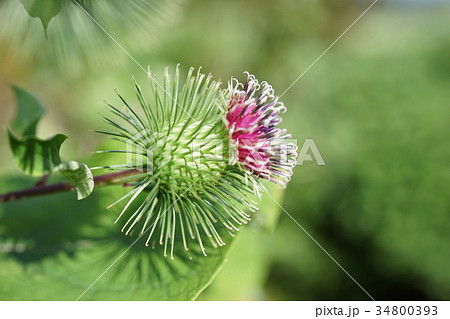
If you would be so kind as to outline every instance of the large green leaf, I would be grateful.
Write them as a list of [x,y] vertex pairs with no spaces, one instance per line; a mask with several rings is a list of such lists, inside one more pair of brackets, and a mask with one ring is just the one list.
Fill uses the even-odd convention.
[[[268,181],[265,185],[268,192],[263,192],[261,201],[257,200],[259,209],[252,217],[252,221],[246,228],[235,240],[236,241],[234,249],[230,252],[229,261],[225,263],[222,270],[212,284],[199,296],[199,300],[264,300],[268,298],[264,285],[270,269],[270,263],[268,257],[270,253],[269,245],[273,239],[271,235],[278,223],[278,220],[282,210],[277,203],[283,204],[284,190],[280,188],[275,184]],[[237,274],[239,274],[239,280],[235,280]]]
[[[203,256],[199,250],[192,249],[189,255],[179,244],[173,260],[163,256],[163,249],[158,246],[154,249],[145,246],[145,235],[132,246],[137,237],[126,236],[120,232],[120,225],[112,224],[118,211],[106,211],[105,206],[124,192],[123,187],[111,186],[100,189],[83,201],[77,202],[68,194],[62,194],[47,198],[34,198],[26,201],[12,202],[0,206],[0,242],[2,249],[0,256],[0,300],[76,300],[95,280],[99,279],[79,300],[193,300],[211,282],[221,268],[233,241],[229,236],[223,235],[227,245],[220,248],[207,247],[208,257]],[[12,180],[8,184],[20,187],[17,181]],[[1,184],[0,191],[5,187]]]
[[45,113],[45,109],[41,104],[36,98],[26,91],[16,86],[12,86],[17,100],[17,113],[11,125],[11,126],[15,133],[21,136],[36,135],[36,130],[37,124],[41,116]]
[[24,7],[30,16],[39,18],[43,25],[45,33],[47,33],[48,24],[52,18],[58,14],[61,9],[62,0],[21,0]]
[[76,188],[77,192],[77,196],[78,200],[84,199],[86,197],[90,195],[94,188],[94,181],[93,176],[91,171],[86,164],[73,161],[68,161],[70,162],[65,162],[57,166],[54,170],[59,172]]
[[8,131],[9,141],[11,149],[16,160],[17,165],[27,174],[38,177],[52,172],[61,162],[59,152],[61,145],[68,137],[62,134],[57,134],[45,140],[40,139],[34,136],[28,136],[21,138],[16,137],[9,129]]

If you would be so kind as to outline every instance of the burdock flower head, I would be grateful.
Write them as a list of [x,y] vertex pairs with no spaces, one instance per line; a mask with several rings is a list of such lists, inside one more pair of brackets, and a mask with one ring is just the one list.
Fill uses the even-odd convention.
[[116,221],[128,217],[122,229],[126,234],[135,233],[146,238],[146,244],[154,247],[158,244],[163,247],[164,255],[173,257],[175,249],[181,248],[185,250],[198,249],[206,256],[205,246],[217,247],[224,245],[223,236],[225,231],[231,235],[250,220],[250,214],[257,210],[257,198],[264,189],[263,178],[284,187],[290,178],[296,157],[296,146],[286,140],[291,136],[277,126],[281,121],[279,113],[286,109],[274,95],[272,87],[265,82],[260,83],[249,73],[245,84],[241,84],[235,79],[231,80],[227,90],[220,90],[220,83],[212,81],[211,75],[206,76],[191,68],[184,83],[180,83],[178,66],[172,80],[167,68],[160,87],[151,75],[152,99],[147,99],[139,86],[135,83],[140,110],[133,107],[119,95],[127,111],[109,105],[111,112],[127,125],[106,119],[115,128],[113,132],[99,131],[122,141],[125,149],[108,151],[126,153],[126,158],[124,163],[103,168],[122,169],[127,168],[141,171],[140,179],[128,193],[113,204],[127,200]]
[[235,79],[231,81],[229,89],[231,96],[225,118],[225,122],[236,153],[238,162],[251,174],[275,182],[284,188],[292,175],[292,170],[296,162],[297,149],[295,144],[285,141],[291,137],[285,130],[277,127],[281,120],[279,113],[286,110],[285,106],[274,95],[272,87],[266,82],[258,83],[254,76],[246,72],[247,78],[244,86]]

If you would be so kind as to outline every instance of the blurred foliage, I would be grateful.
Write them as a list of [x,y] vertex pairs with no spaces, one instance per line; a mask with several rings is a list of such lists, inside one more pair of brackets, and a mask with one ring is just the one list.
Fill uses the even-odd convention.
[[[325,161],[326,167],[307,162],[298,167],[284,197],[283,207],[376,299],[448,299],[450,295],[450,215],[448,102],[450,98],[450,40],[449,4],[433,4],[417,7],[407,2],[394,4],[380,0],[282,99],[288,108],[284,124],[301,146],[305,138],[313,138]],[[203,66],[205,72],[226,80],[247,70],[273,85],[277,94],[281,94],[356,18],[370,3],[365,1],[294,1],[216,1],[196,0],[187,5],[175,27],[157,33],[161,42],[150,50],[130,50],[133,57],[144,66],[150,64],[156,74],[166,65]],[[368,298],[302,231],[288,216],[283,213],[273,233],[261,231],[256,222],[242,232],[217,278],[198,298],[209,300],[343,300]],[[114,100],[114,88],[130,95],[129,74],[141,79],[146,76],[124,53],[122,66],[101,72],[91,69],[77,79],[61,72],[50,63],[25,62],[21,56],[9,56],[0,63],[0,71],[5,79],[38,93],[41,100],[52,107],[40,130],[62,132],[70,137],[63,154],[85,158],[102,140],[86,130],[102,128],[97,112],[103,112],[102,100]],[[58,232],[39,217],[38,206],[24,202],[0,208],[9,211],[8,218],[17,215],[25,216],[16,225],[15,236],[32,231],[39,232],[48,247],[37,252],[41,262],[65,271],[61,266],[86,267],[89,271],[77,269],[72,277],[52,277],[57,298],[75,298],[73,294],[63,294],[68,282],[74,283],[81,293],[100,273],[76,256],[76,249],[55,243],[78,241],[89,228],[92,235],[105,236],[95,225],[94,218],[111,220],[104,211],[105,200],[98,200],[101,213],[85,214],[89,202],[72,204],[62,194],[59,201],[41,200],[45,210],[67,227],[71,226],[68,217],[81,219],[70,231]],[[2,279],[26,274],[33,269],[21,263],[23,245],[3,254]],[[4,181],[2,190],[17,188],[16,177],[8,177],[12,157],[4,147],[5,137],[0,137],[3,156],[0,160]],[[113,271],[99,281],[86,298],[109,299],[101,293],[115,283]],[[1,96],[0,117],[3,123],[9,122],[12,112],[11,92]],[[117,299],[146,299],[138,290],[117,288]],[[107,265],[105,254],[120,255],[113,247],[95,250],[92,245],[88,249]],[[28,281],[0,287],[0,297],[5,300],[12,289],[24,290]],[[45,286],[46,280],[41,274],[27,279],[43,285],[41,298],[52,298]],[[121,43],[129,49],[140,43],[142,39],[122,38]],[[0,218],[0,229],[4,235],[6,224],[4,214]],[[147,251],[134,254],[131,250],[129,256],[152,256]],[[127,269],[132,277],[146,273]],[[11,36],[0,32],[0,43]],[[119,243],[128,240],[117,232]],[[10,245],[3,235],[2,247]],[[49,40],[51,36],[53,18],[49,25]],[[99,198],[110,196],[106,189]],[[30,292],[30,300],[37,297]],[[53,252],[52,258],[43,258]]]
[[43,0],[39,1],[35,0],[21,0],[23,6],[30,16],[39,18],[41,21],[46,35],[47,37],[47,33],[48,24],[52,18],[60,12],[61,8],[62,1],[58,0]]
[[[22,60],[47,65],[57,64],[61,70],[71,76],[79,76],[85,71],[91,68],[99,68],[103,69],[119,64],[124,61],[123,52],[111,38],[110,34],[119,43],[127,42],[126,49],[148,52],[158,41],[157,35],[160,30],[176,20],[184,0],[141,0],[129,2],[118,0],[101,1],[83,0],[1,0],[0,5],[0,45],[8,49],[1,53],[4,59],[8,59],[12,56],[19,56]],[[100,28],[97,23],[103,27],[105,31]]]

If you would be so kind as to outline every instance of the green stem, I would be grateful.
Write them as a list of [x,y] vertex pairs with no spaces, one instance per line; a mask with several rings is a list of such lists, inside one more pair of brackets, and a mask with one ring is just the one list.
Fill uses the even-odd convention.
[[[73,191],[75,189],[70,183],[66,182],[59,183],[47,185],[36,185],[27,189],[19,190],[3,194],[0,194],[0,203],[3,202],[15,201],[15,200],[39,196],[63,192]],[[97,187],[115,184],[122,184],[128,181],[137,179],[142,178],[142,172],[134,169],[127,170],[101,175],[94,177],[94,182],[96,187]]]

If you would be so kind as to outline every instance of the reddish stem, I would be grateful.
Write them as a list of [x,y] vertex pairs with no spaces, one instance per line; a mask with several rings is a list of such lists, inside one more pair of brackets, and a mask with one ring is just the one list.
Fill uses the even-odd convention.
[[45,185],[48,179],[49,175],[50,174],[46,174],[42,176],[39,180],[34,186],[41,186]]
[[[0,203],[3,202],[15,201],[15,200],[38,196],[56,193],[65,192],[71,191],[75,189],[70,183],[66,182],[59,183],[48,185],[36,185],[32,187],[26,189],[15,191],[0,195]],[[130,169],[123,171],[101,175],[94,177],[94,182],[96,187],[109,185],[113,184],[124,183],[118,181],[130,176],[136,175],[140,175],[143,173],[134,169]]]

